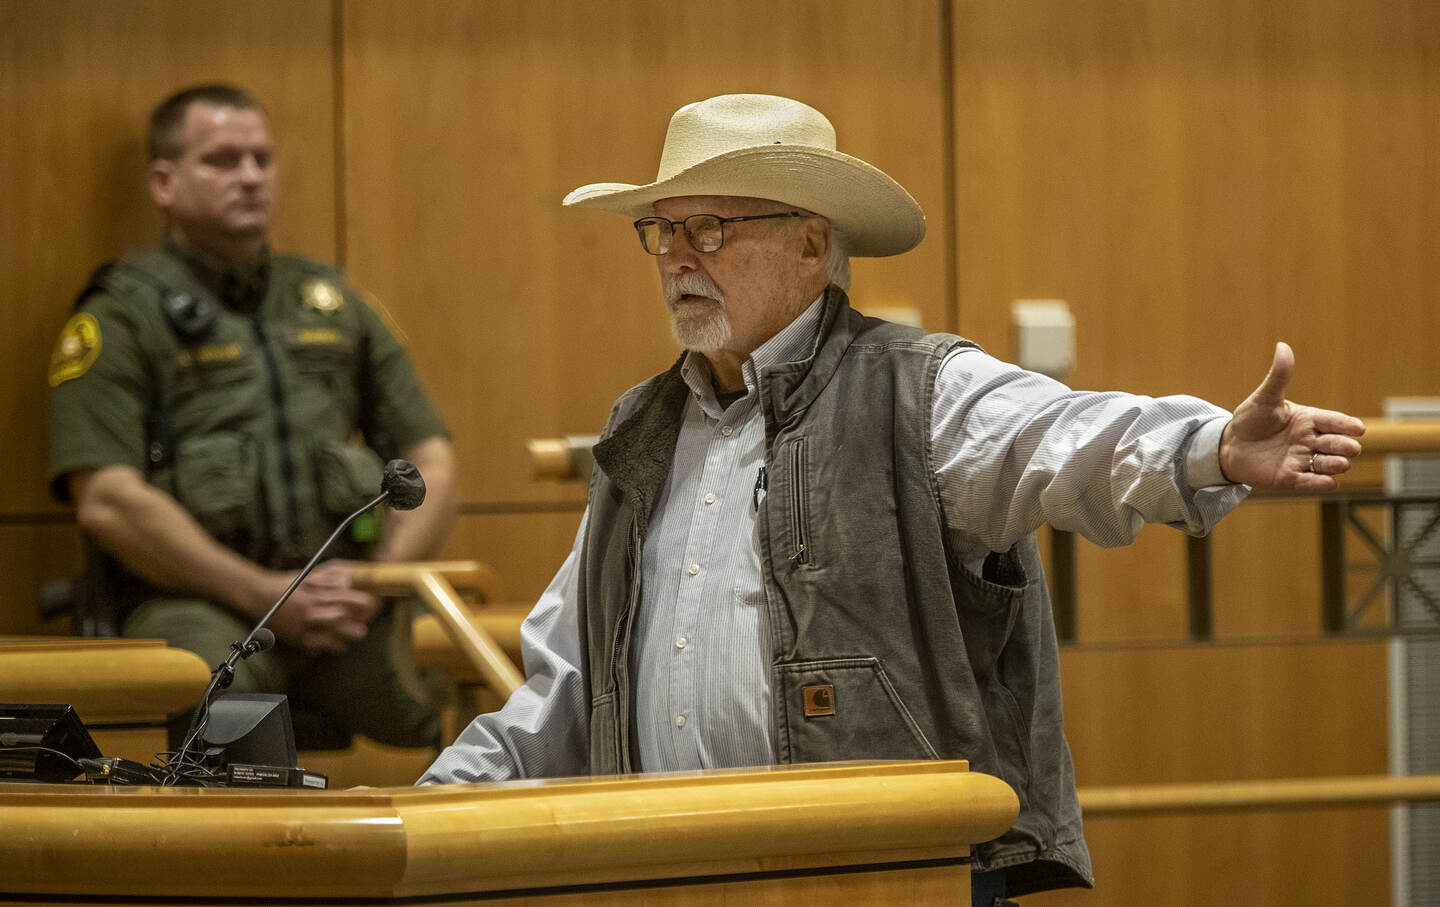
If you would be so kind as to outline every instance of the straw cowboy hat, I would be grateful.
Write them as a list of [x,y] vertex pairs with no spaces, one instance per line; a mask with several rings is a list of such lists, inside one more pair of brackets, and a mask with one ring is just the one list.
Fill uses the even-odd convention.
[[598,183],[575,188],[562,202],[566,206],[595,208],[638,217],[653,215],[652,203],[663,198],[697,195],[719,195],[763,198],[794,205],[827,217],[842,237],[849,255],[873,257],[897,254],[916,246],[925,234],[925,218],[919,206],[901,185],[871,164],[835,150],[835,129],[820,112],[798,101],[770,95],[736,94],[716,97],[681,107],[670,120],[656,180],[648,184]]

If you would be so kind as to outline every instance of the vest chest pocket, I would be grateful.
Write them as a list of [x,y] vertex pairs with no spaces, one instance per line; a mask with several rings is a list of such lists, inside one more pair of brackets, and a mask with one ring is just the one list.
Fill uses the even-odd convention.
[[187,438],[177,443],[174,456],[173,479],[175,496],[206,530],[223,541],[232,541],[236,533],[255,530],[260,521],[258,453],[250,439],[238,432],[217,432],[209,435]]

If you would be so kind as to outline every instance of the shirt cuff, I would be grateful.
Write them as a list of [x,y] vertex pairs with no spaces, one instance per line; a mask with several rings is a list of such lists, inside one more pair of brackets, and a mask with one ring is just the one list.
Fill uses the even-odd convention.
[[1224,475],[1220,466],[1219,449],[1222,434],[1231,417],[1227,414],[1207,421],[1191,435],[1186,456],[1186,480],[1190,489],[1195,490],[1208,487],[1234,485]]

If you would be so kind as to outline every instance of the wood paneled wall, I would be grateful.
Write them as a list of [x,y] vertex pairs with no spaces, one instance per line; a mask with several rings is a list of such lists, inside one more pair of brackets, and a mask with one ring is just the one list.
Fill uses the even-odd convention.
[[[1440,394],[1440,304],[1440,174],[1434,149],[1440,142],[1440,8],[1433,4],[1228,0],[1197,3],[1046,0],[1017,4],[957,0],[953,28],[959,321],[962,330],[1005,352],[1010,299],[1064,297],[1077,317],[1079,350],[1073,385],[1157,394],[1190,393],[1233,407],[1264,377],[1276,339],[1290,341],[1298,356],[1291,396],[1363,415],[1379,413],[1384,396]],[[1126,551],[1082,550],[1080,588],[1109,591],[1082,612],[1080,634],[1087,639],[1177,638],[1185,631],[1181,539],[1153,526]],[[1311,593],[1319,543],[1304,518],[1275,545],[1276,533],[1226,524],[1218,532],[1217,577],[1230,575],[1253,548],[1273,553],[1277,570],[1250,570],[1243,588],[1222,580],[1217,607],[1218,630],[1257,628],[1251,613],[1262,603],[1271,628],[1282,612],[1290,632],[1314,632],[1319,618]]]
[[[792,94],[828,113],[846,150],[876,163],[907,186],[928,213],[929,235],[920,249],[896,259],[856,262],[857,304],[916,307],[930,328],[956,329],[1007,356],[1012,298],[1064,297],[1080,321],[1076,386],[1193,393],[1233,406],[1260,380],[1276,338],[1298,350],[1294,396],[1369,415],[1386,395],[1439,393],[1440,171],[1440,8],[1427,3],[1116,0],[903,0],[724,0],[703,4],[398,0],[0,1],[0,259],[11,329],[0,333],[0,423],[11,442],[12,491],[0,503],[0,632],[35,632],[38,584],[76,569],[76,533],[45,495],[45,361],[74,293],[99,260],[153,243],[160,230],[143,192],[142,119],[164,93],[195,80],[228,79],[249,86],[268,106],[279,143],[281,204],[275,245],[339,262],[393,314],[457,439],[466,512],[446,552],[496,563],[510,598],[533,598],[570,546],[584,489],[532,482],[522,443],[530,437],[598,431],[616,394],[675,357],[652,266],[622,217],[559,208],[564,192],[588,181],[651,179],[669,113],[682,103],[733,90]],[[1128,550],[1081,549],[1081,638],[1092,644],[1065,655],[1068,724],[1082,784],[1384,771],[1383,652],[1379,646],[1184,646],[1183,538],[1153,526]],[[1194,902],[1208,860],[1218,849],[1240,879],[1301,853],[1339,866],[1323,883],[1360,901],[1386,886],[1377,813],[1288,820],[1109,820],[1090,831],[1103,887],[1086,903]],[[1216,636],[1232,641],[1313,636],[1318,625],[1316,519],[1311,504],[1253,503],[1226,521],[1216,535]],[[1354,820],[1366,859],[1330,847]]]
[[[1292,397],[1365,414],[1379,413],[1385,395],[1440,394],[1440,310],[1433,291],[1440,273],[1440,191],[1434,148],[1440,147],[1440,11],[1432,4],[1281,2],[958,2],[953,14],[957,273],[959,330],[1008,353],[1008,307],[1013,298],[1065,298],[1078,318],[1079,355],[1073,385],[1161,394],[1187,392],[1233,406],[1263,377],[1275,339],[1287,339],[1298,354]],[[1077,649],[1065,655],[1067,721],[1081,785],[1386,771],[1385,656],[1382,646],[1221,646]],[[1089,828],[1101,888],[1096,895],[1051,895],[1036,902],[1132,904],[1384,902],[1388,849],[1383,809],[1164,820],[1103,820]],[[1248,504],[1219,527],[1215,540],[1215,631],[1222,641],[1312,636],[1318,632],[1318,523],[1314,504],[1267,501]],[[1079,635],[1088,643],[1178,640],[1186,632],[1183,538],[1150,526],[1130,549],[1107,551],[1081,543]]]

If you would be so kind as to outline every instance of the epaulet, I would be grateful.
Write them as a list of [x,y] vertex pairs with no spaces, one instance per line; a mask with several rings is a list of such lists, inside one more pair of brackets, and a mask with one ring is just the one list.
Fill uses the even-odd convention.
[[122,259],[118,258],[105,261],[92,272],[85,285],[75,299],[72,308],[77,310],[93,294],[103,291],[115,293],[123,293],[130,287],[141,285],[147,286],[162,294],[168,292],[165,284],[131,259]]
[[102,263],[91,273],[84,287],[76,297],[72,305],[72,310],[78,310],[83,303],[93,294],[106,288],[105,281],[120,262],[116,259],[111,259]]

